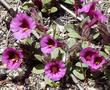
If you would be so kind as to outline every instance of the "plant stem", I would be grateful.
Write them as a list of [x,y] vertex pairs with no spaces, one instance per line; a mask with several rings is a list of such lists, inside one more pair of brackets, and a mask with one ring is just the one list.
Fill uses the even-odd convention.
[[82,20],[79,16],[78,18],[75,13],[64,6],[65,5],[60,4],[60,7],[69,13],[74,17],[78,19],[79,21],[83,21]]
[[33,30],[32,33],[38,40],[40,37],[36,31],[37,30]]
[[82,86],[81,86],[76,78],[72,73],[71,76],[74,82],[80,90],[84,90]]
[[8,11],[10,8],[10,6],[4,1],[6,0],[0,0],[0,2]]
[[86,79],[86,77],[85,72],[81,61],[80,59],[81,66],[81,70],[84,76],[84,79]]
[[4,6],[5,10],[6,8],[7,10],[11,16],[15,16],[16,13],[9,5],[5,0],[0,0],[0,3]]

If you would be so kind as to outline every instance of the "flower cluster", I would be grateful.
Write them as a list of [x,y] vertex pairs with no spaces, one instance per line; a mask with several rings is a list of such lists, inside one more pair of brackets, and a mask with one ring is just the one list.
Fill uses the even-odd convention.
[[84,12],[85,13],[89,16],[90,16],[91,20],[94,20],[95,18],[96,22],[98,21],[102,23],[107,22],[107,17],[103,15],[101,11],[100,10],[96,10],[95,7],[97,3],[97,1],[92,1],[94,2],[91,2],[84,6],[80,9],[77,11],[80,13]]
[[[49,79],[55,83],[60,80],[64,81],[63,78],[67,76],[73,76],[70,74],[74,74],[77,77],[81,75],[83,75],[83,76],[79,77],[81,80],[84,76],[81,72],[86,72],[88,68],[87,66],[88,65],[90,69],[93,70],[97,71],[98,70],[102,70],[103,65],[106,64],[106,60],[105,55],[100,55],[99,51],[93,48],[92,47],[98,46],[105,54],[109,55],[109,49],[107,52],[108,45],[105,49],[104,39],[106,41],[103,37],[107,35],[107,31],[108,31],[104,26],[107,21],[107,17],[99,10],[96,9],[96,4],[97,6],[98,1],[94,1],[84,5],[85,0],[73,0],[74,2],[74,8],[73,12],[63,5],[71,4],[71,2],[67,0],[46,0],[48,1],[42,0],[31,0],[31,2],[23,4],[20,10],[22,10],[21,11],[17,13],[15,17],[13,17],[10,23],[10,30],[13,35],[15,39],[19,41],[20,45],[19,46],[24,50],[18,50],[13,48],[9,48],[5,49],[2,55],[2,62],[6,65],[8,69],[13,70],[18,68],[22,65],[27,63],[26,60],[30,60],[30,58],[33,60],[29,61],[33,63],[23,66],[28,66],[27,67],[32,64],[32,67],[34,67],[39,70],[34,70],[32,71],[38,71],[49,78]],[[64,24],[61,19],[57,19],[56,20],[57,16],[62,15],[59,11],[64,9],[69,13],[70,14],[65,13],[66,15],[63,16],[69,16],[71,17],[69,18],[65,18]],[[34,65],[37,64],[32,61],[38,62],[39,67],[42,63],[43,69],[41,70]],[[88,42],[88,46],[84,45],[82,45],[86,43],[84,42]],[[97,28],[95,27],[90,27],[97,24]],[[84,64],[83,63],[88,64],[85,67]],[[107,44],[110,45],[110,42],[107,42]],[[81,18],[81,14],[85,17],[83,18],[82,16]],[[87,17],[90,17],[86,19],[83,19]],[[84,46],[88,47],[86,48],[82,47]],[[68,78],[64,80],[69,80],[69,78]],[[99,27],[104,27],[102,31],[102,28]],[[93,46],[91,47],[89,45],[89,44]],[[72,19],[74,18],[74,20],[69,20]],[[25,1],[27,0],[23,0],[21,1]],[[58,15],[55,13],[59,13]],[[102,26],[99,24],[103,24]],[[81,50],[81,48],[85,48],[83,49]],[[81,60],[82,62],[80,62],[80,58]],[[86,74],[85,77],[88,76]],[[55,17],[51,17],[54,16],[55,14]],[[110,38],[110,34],[109,37],[107,38]],[[103,45],[99,45],[102,44],[103,42]],[[72,4],[73,6],[73,1]],[[26,4],[26,9],[25,7]],[[89,37],[90,34],[90,39]],[[96,40],[99,39],[101,40]],[[79,52],[80,49],[81,51]]]
[[88,64],[86,65],[90,66],[91,69],[96,70],[102,67],[103,64],[105,64],[106,60],[103,56],[99,55],[99,52],[96,50],[92,48],[89,47],[84,49],[80,52],[80,57],[83,63]]

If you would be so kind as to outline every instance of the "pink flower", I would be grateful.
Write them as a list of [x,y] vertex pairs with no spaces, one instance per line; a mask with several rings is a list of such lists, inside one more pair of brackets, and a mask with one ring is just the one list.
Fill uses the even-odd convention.
[[13,33],[14,37],[18,40],[24,39],[28,37],[29,35],[30,37],[30,35],[33,29],[34,30],[36,26],[36,25],[35,21],[29,16],[24,13],[18,13],[12,20],[10,25],[10,29]]
[[86,0],[80,0],[80,2],[84,2]]
[[98,2],[90,2],[92,3],[88,3],[88,4],[84,6],[80,9],[77,11],[81,13],[82,12],[86,13],[91,16],[92,15],[92,11],[96,10],[95,9],[96,3]]
[[84,49],[80,52],[80,57],[83,63],[88,64],[86,65],[91,65],[91,62],[93,58],[92,59],[93,56],[98,54],[98,52],[94,49],[89,47]]
[[104,63],[105,65],[106,60],[103,56],[97,55],[96,54],[93,58],[93,59],[91,63],[90,67],[92,70],[96,70],[102,67],[103,65]]
[[52,60],[54,61],[51,61],[45,65],[45,70],[44,68],[45,74],[49,79],[50,79],[54,81],[57,81],[64,77],[64,76],[66,73],[66,69],[65,65],[62,61],[56,60]]
[[13,70],[18,68],[18,66],[19,68],[21,64],[23,59],[23,55],[21,50],[16,50],[12,48],[8,48],[3,52],[2,57],[2,62],[6,64],[8,69]]
[[92,70],[96,70],[100,69],[103,65],[104,63],[105,65],[106,60],[103,56],[99,55],[98,51],[92,48],[89,47],[84,49],[80,52],[80,57],[83,63],[87,64]]
[[103,14],[100,10],[95,10],[95,5],[96,7],[97,2],[93,2],[89,3],[81,8],[82,9],[78,9],[79,14],[80,13],[84,12],[85,13],[89,16],[90,16],[91,20],[94,19],[96,19],[96,23],[98,21],[102,23],[107,22],[107,17],[104,15]]
[[43,38],[42,37],[40,41],[41,51],[45,54],[50,54],[58,45],[57,41],[52,38],[51,36],[47,35],[45,36]]
[[107,16],[103,15],[103,13],[99,10],[95,10],[97,11],[93,11],[93,15],[94,19],[95,19],[100,22],[102,23],[107,22]]

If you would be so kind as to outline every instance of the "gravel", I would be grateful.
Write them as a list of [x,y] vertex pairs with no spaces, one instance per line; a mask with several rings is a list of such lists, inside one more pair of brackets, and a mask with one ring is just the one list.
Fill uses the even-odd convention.
[[[32,73],[30,74],[29,78],[26,78],[22,84],[22,76],[25,75],[26,68],[24,67],[20,68],[17,70],[13,71],[7,70],[5,65],[2,64],[1,59],[1,55],[5,48],[10,47],[17,47],[17,45],[16,41],[13,37],[11,33],[9,31],[9,23],[11,18],[10,16],[5,9],[6,8],[3,8],[0,4],[0,90],[45,90],[43,89],[48,90],[78,90],[78,88],[74,85],[66,84],[68,85],[66,86],[70,88],[57,88],[57,89],[46,86],[45,87],[45,82],[39,78],[43,78],[43,74],[39,75]],[[95,86],[95,81],[93,80],[89,80],[89,86],[86,87],[86,90],[109,90],[110,88],[105,85],[105,89],[103,89],[101,85],[97,82],[98,84],[99,85]],[[110,14],[110,0],[101,0],[100,2],[100,6],[103,11],[109,16]],[[17,5],[16,0],[6,0],[15,11],[17,9]],[[110,81],[107,81],[108,86],[110,85]],[[44,88],[47,87],[46,89]]]

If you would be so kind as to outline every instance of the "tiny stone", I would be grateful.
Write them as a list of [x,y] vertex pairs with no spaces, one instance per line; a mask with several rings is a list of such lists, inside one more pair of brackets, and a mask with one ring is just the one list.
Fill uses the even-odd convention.
[[4,50],[2,47],[0,50],[0,54],[2,54]]
[[86,90],[99,90],[92,87],[87,87]]
[[110,6],[108,9],[108,13],[110,14]]
[[40,85],[41,83],[41,89],[44,89],[46,85],[45,82],[41,82]]

